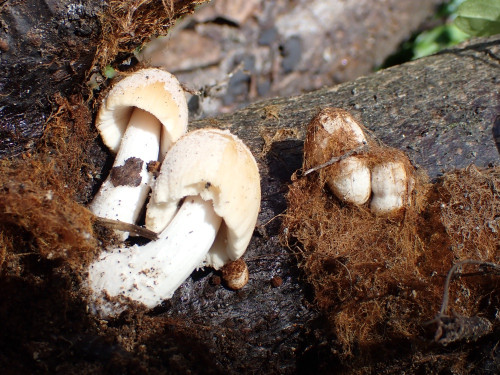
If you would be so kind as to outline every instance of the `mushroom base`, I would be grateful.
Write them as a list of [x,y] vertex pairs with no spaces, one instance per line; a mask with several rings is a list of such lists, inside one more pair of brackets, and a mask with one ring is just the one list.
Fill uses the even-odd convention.
[[[313,174],[294,180],[287,195],[288,210],[283,223],[283,240],[290,248],[301,248],[299,263],[308,281],[313,287],[317,304],[327,318],[335,334],[343,346],[347,357],[358,351],[364,352],[366,361],[372,355],[393,345],[433,334],[436,326],[422,324],[433,319],[439,311],[443,296],[445,278],[452,265],[462,260],[471,259],[498,263],[500,259],[498,236],[500,227],[497,215],[500,210],[500,168],[481,170],[471,167],[446,175],[435,184],[429,186],[425,177],[416,176],[410,206],[390,216],[375,215],[367,206],[346,205],[333,196]],[[481,312],[482,317],[495,321],[495,308],[500,302],[500,281],[486,272],[476,272],[475,276],[454,278],[451,284],[449,312],[453,311],[459,316],[472,317]],[[435,340],[442,342],[447,333],[438,331]],[[476,338],[462,333],[455,336],[459,339],[469,340]],[[478,271],[472,266],[465,271]]]

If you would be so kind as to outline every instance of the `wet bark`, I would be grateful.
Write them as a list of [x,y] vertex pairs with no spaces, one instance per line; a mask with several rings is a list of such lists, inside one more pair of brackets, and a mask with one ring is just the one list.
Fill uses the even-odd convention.
[[[475,39],[467,43],[432,56],[381,71],[337,86],[290,98],[278,98],[257,103],[237,112],[212,119],[201,120],[193,123],[193,128],[214,125],[228,128],[246,141],[257,155],[265,146],[265,138],[272,137],[280,130],[274,149],[286,143],[291,147],[291,152],[300,153],[306,125],[320,109],[329,106],[346,109],[356,116],[379,139],[388,145],[404,150],[416,165],[425,169],[432,178],[453,168],[463,168],[470,164],[485,166],[499,163],[500,159],[496,145],[499,133],[500,97],[499,91],[500,75],[500,38],[496,36],[488,39]],[[269,164],[266,160],[273,157],[269,154],[261,160],[261,165],[267,175]],[[294,161],[294,167],[298,167],[301,161]],[[287,156],[280,151],[280,157]]]

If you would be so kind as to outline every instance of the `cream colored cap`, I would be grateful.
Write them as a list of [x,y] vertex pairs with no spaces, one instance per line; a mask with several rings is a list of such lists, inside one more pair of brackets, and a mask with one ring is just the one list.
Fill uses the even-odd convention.
[[161,135],[160,159],[162,159],[172,144],[187,130],[188,116],[187,102],[183,90],[175,76],[165,71],[154,68],[150,68],[137,71],[126,77],[116,84],[109,92],[103,102],[97,116],[96,125],[105,144],[114,152],[118,151],[122,137],[127,127],[132,112],[135,107],[145,110],[155,116],[163,125]]
[[408,175],[405,166],[402,162],[386,162],[374,166],[372,170],[371,181],[373,196],[370,205],[371,210],[376,213],[388,213],[399,209],[403,207],[408,193]]
[[344,201],[360,205],[366,203],[370,197],[371,191],[371,186],[370,181],[371,177],[370,170],[365,159],[361,159],[355,156],[351,156],[339,162],[337,168],[333,171],[331,176],[326,180],[329,187],[336,196]]
[[165,228],[176,213],[180,200],[187,196],[199,195],[205,200],[212,200],[215,211],[223,220],[216,239],[209,252],[204,264],[218,269],[230,260],[235,260],[242,256],[251,238],[260,207],[261,192],[259,171],[254,157],[242,141],[227,131],[212,129],[200,129],[187,134],[179,139],[167,154],[156,182],[146,213],[146,227],[158,233]]
[[[363,146],[367,141],[361,126],[349,112],[339,108],[325,108],[314,118],[308,126],[304,149],[304,169],[315,168],[335,158],[346,156],[346,154]],[[342,200],[348,202],[360,205],[367,202],[371,193],[370,169],[365,158],[354,156],[349,156],[344,159],[320,169],[319,172],[335,195]]]

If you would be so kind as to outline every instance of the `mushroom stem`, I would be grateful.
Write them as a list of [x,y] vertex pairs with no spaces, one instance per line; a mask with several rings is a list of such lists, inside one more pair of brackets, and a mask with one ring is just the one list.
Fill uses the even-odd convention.
[[[104,182],[90,205],[90,209],[96,216],[108,219],[112,219],[131,224],[135,223],[143,207],[149,191],[150,176],[147,171],[147,162],[158,160],[160,140],[160,131],[161,125],[158,119],[148,112],[135,107],[132,112],[128,125],[123,137],[110,174]],[[128,233],[117,231],[124,241],[127,237]]]
[[107,297],[127,297],[131,300],[144,304],[149,308],[156,306],[163,300],[171,297],[175,291],[204,260],[218,232],[222,219],[215,213],[212,202],[203,200],[200,196],[188,196],[184,201],[177,213],[169,224],[159,235],[159,239],[142,246],[135,245],[127,248],[117,248],[101,254],[100,258],[90,266],[88,284],[92,294],[93,304],[93,312],[104,317],[117,315],[126,308],[116,299],[111,300]]

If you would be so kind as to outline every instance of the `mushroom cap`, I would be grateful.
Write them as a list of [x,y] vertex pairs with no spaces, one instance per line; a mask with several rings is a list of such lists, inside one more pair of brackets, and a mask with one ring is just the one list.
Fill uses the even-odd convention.
[[[308,126],[306,140],[304,146],[304,169],[313,168],[328,162],[334,158],[343,156],[347,153],[367,143],[367,141],[361,126],[348,111],[337,108],[325,108],[311,122]],[[349,156],[344,159],[320,169],[320,180],[325,181],[332,192],[341,200],[360,205],[368,201],[371,191],[371,182],[369,166],[366,158],[354,156]]]
[[104,143],[114,152],[118,151],[122,137],[127,127],[132,111],[136,107],[147,111],[156,117],[162,124],[160,155],[160,159],[163,158],[170,146],[187,130],[188,116],[187,102],[183,90],[175,76],[163,70],[154,68],[150,68],[137,71],[129,75],[113,86],[104,100],[97,115],[96,126],[100,133]]
[[352,156],[338,162],[337,168],[332,169],[332,174],[327,181],[329,187],[335,195],[344,201],[360,205],[366,203],[370,197],[371,191],[371,176],[369,167],[366,159],[365,159]]
[[394,162],[390,161],[376,165],[372,168],[371,181],[373,195],[370,207],[373,212],[382,214],[397,210],[403,207],[408,193],[408,184],[409,180],[404,162]]
[[226,284],[229,288],[234,290],[238,290],[244,287],[248,282],[249,278],[249,274],[248,267],[245,261],[241,257],[235,261],[227,263],[221,270],[222,272],[222,277]]
[[305,169],[311,168],[329,161],[332,157],[338,157],[367,142],[361,126],[350,113],[342,109],[336,108],[325,108],[312,120],[308,127],[304,148],[304,164]]
[[205,200],[212,200],[215,211],[223,220],[216,238],[203,264],[218,269],[231,260],[235,260],[242,256],[251,238],[260,207],[260,178],[257,164],[252,154],[242,141],[227,131],[215,129],[201,129],[189,133],[179,139],[168,152],[163,163],[146,212],[146,227],[156,232],[162,231],[169,223],[177,211],[179,203],[185,196],[199,195]]

